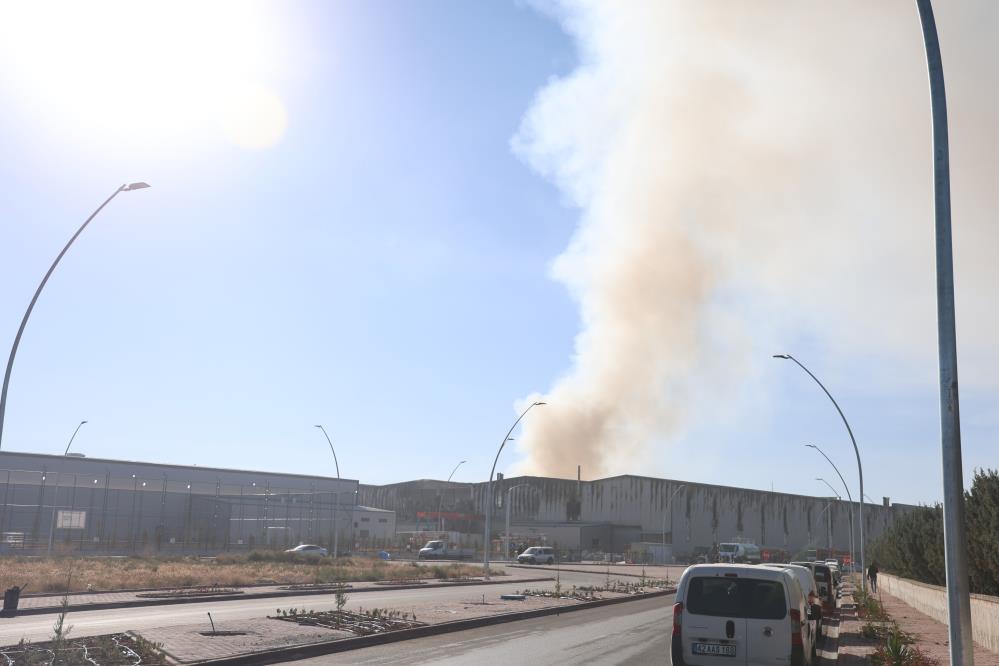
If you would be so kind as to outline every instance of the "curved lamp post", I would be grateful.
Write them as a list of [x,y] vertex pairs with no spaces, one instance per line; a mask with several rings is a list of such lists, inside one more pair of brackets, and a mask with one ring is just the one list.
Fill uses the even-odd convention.
[[[833,404],[845,425],[854,448],[858,466],[860,494],[863,498],[863,471],[858,447],[850,426],[843,412],[831,394],[816,376],[812,372],[793,356],[788,354],[775,354],[774,358],[793,361],[817,383]],[[860,539],[859,543],[861,570],[865,570],[864,532],[863,500],[859,508]],[[865,593],[867,588],[867,578],[862,575],[862,583]]]
[[326,438],[329,444],[331,451],[333,455],[336,468],[337,475],[337,479],[340,480],[340,474],[337,457],[331,440],[328,434],[322,425],[315,425],[314,427],[320,429]]
[[[438,514],[439,522],[439,526],[438,531],[443,533],[443,519],[441,515],[443,497],[443,493],[442,491],[439,501]],[[447,480],[448,484],[450,482],[453,476],[459,467],[467,462],[467,460],[462,460],[456,465],[449,476]]]
[[[333,518],[334,524],[334,534],[333,557],[335,560],[338,556],[338,545],[339,529],[338,516],[339,492],[339,488],[334,494]],[[340,474],[337,457],[331,440],[325,429],[320,423],[313,427],[320,429],[328,441],[331,451],[333,455],[337,474],[337,479],[340,480]],[[356,505],[356,497],[355,499],[355,507]]]
[[842,498],[831,484],[823,478],[817,476],[814,480],[822,482],[829,487],[836,499],[841,501]]
[[675,489],[668,499],[666,510],[663,515],[662,538],[662,547],[663,557],[665,561],[666,532],[665,528],[667,514],[670,519],[670,528],[671,535],[670,542],[672,547],[674,542],[672,532],[673,521],[672,520],[672,504],[673,500],[678,493],[686,487],[686,484],[682,484]]
[[944,537],[951,665],[969,666],[974,662],[964,507],[964,495],[960,427],[956,341],[949,162],[949,145],[945,88],[939,40],[930,0],[916,0],[926,53],[931,103],[934,179],[939,378],[944,514]]
[[[806,444],[805,446],[813,449],[820,453],[829,463],[836,472],[844,486],[846,492],[850,503],[850,540],[851,562],[851,567],[855,567],[855,560],[854,539],[853,502],[851,493],[847,483],[835,464],[832,461],[818,446],[811,444]],[[860,573],[864,576],[864,570]],[[826,482],[831,488],[832,486]]]
[[507,495],[505,507],[506,521],[506,525],[504,541],[504,558],[509,557],[510,535],[511,509],[510,510],[512,491],[521,487],[529,487],[538,492],[538,488],[533,488],[529,483],[521,483],[513,486],[507,489]]
[[2,448],[2,440],[8,389],[14,361],[19,344],[29,318],[41,292],[58,264],[77,238],[102,209],[121,192],[147,188],[151,186],[143,182],[137,182],[129,184],[124,184],[117,188],[84,222],[70,239],[55,259],[38,286],[23,317],[11,348],[5,371],[2,389],[0,393],[0,448]]
[[489,580],[490,577],[489,570],[491,519],[493,508],[493,477],[495,473],[495,468],[500,454],[513,431],[519,423],[532,408],[545,405],[545,402],[537,401],[530,405],[519,415],[502,440],[494,460],[490,473],[488,481],[485,517],[484,548],[484,579]]
[[68,444],[65,450],[64,455],[68,455],[71,446],[77,434],[82,426],[89,422],[86,420],[82,420],[77,427],[74,432],[70,439]]

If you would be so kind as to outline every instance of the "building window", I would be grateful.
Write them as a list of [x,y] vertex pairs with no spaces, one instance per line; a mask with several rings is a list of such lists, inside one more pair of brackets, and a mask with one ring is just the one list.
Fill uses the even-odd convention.
[[369,537],[369,531],[367,530],[360,530],[360,538],[365,539]]
[[379,518],[378,521],[380,523],[386,523],[388,522],[387,518]]
[[591,546],[594,547],[598,547],[600,544],[600,539],[598,538],[593,538],[592,541]]
[[56,527],[60,529],[85,529],[86,525],[86,511],[65,511],[61,510],[57,512],[57,522]]
[[361,520],[361,522],[370,522],[370,518],[367,517],[363,517],[359,520]]

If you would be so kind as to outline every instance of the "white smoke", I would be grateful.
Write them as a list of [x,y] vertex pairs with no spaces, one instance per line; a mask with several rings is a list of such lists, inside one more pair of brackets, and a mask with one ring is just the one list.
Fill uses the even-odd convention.
[[[919,363],[912,372],[925,379],[935,348],[931,156],[925,59],[914,2],[672,1],[668,2],[565,2],[552,11],[579,46],[580,66],[540,91],[512,144],[530,166],[554,182],[582,215],[569,247],[554,263],[553,273],[579,302],[582,322],[571,370],[542,396],[549,404],[527,417],[519,445],[524,454],[523,473],[569,475],[579,463],[590,476],[633,469],[650,440],[667,440],[693,410],[691,395],[704,395],[708,370],[723,363],[737,380],[762,329],[786,336],[801,331],[824,338],[834,350],[861,349]],[[999,201],[984,175],[995,173],[997,80],[991,69],[999,61],[997,5],[982,0],[938,12],[951,103],[959,321],[976,323],[959,332],[987,367],[997,365],[986,330],[997,324],[989,298],[974,287],[995,283],[994,252],[999,233],[987,217]]]

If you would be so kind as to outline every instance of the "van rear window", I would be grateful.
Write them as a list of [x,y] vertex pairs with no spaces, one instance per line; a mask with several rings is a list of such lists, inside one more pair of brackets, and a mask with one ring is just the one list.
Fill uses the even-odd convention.
[[722,617],[775,620],[784,618],[788,613],[783,585],[777,581],[715,577],[692,578],[689,585],[686,602],[687,609],[692,614]]

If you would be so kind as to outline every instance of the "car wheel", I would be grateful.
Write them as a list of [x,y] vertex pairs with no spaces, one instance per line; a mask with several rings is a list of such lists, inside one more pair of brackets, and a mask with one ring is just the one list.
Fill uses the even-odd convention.
[[554,560],[553,558],[549,558],[548,560],[548,564],[550,565],[554,564]]

